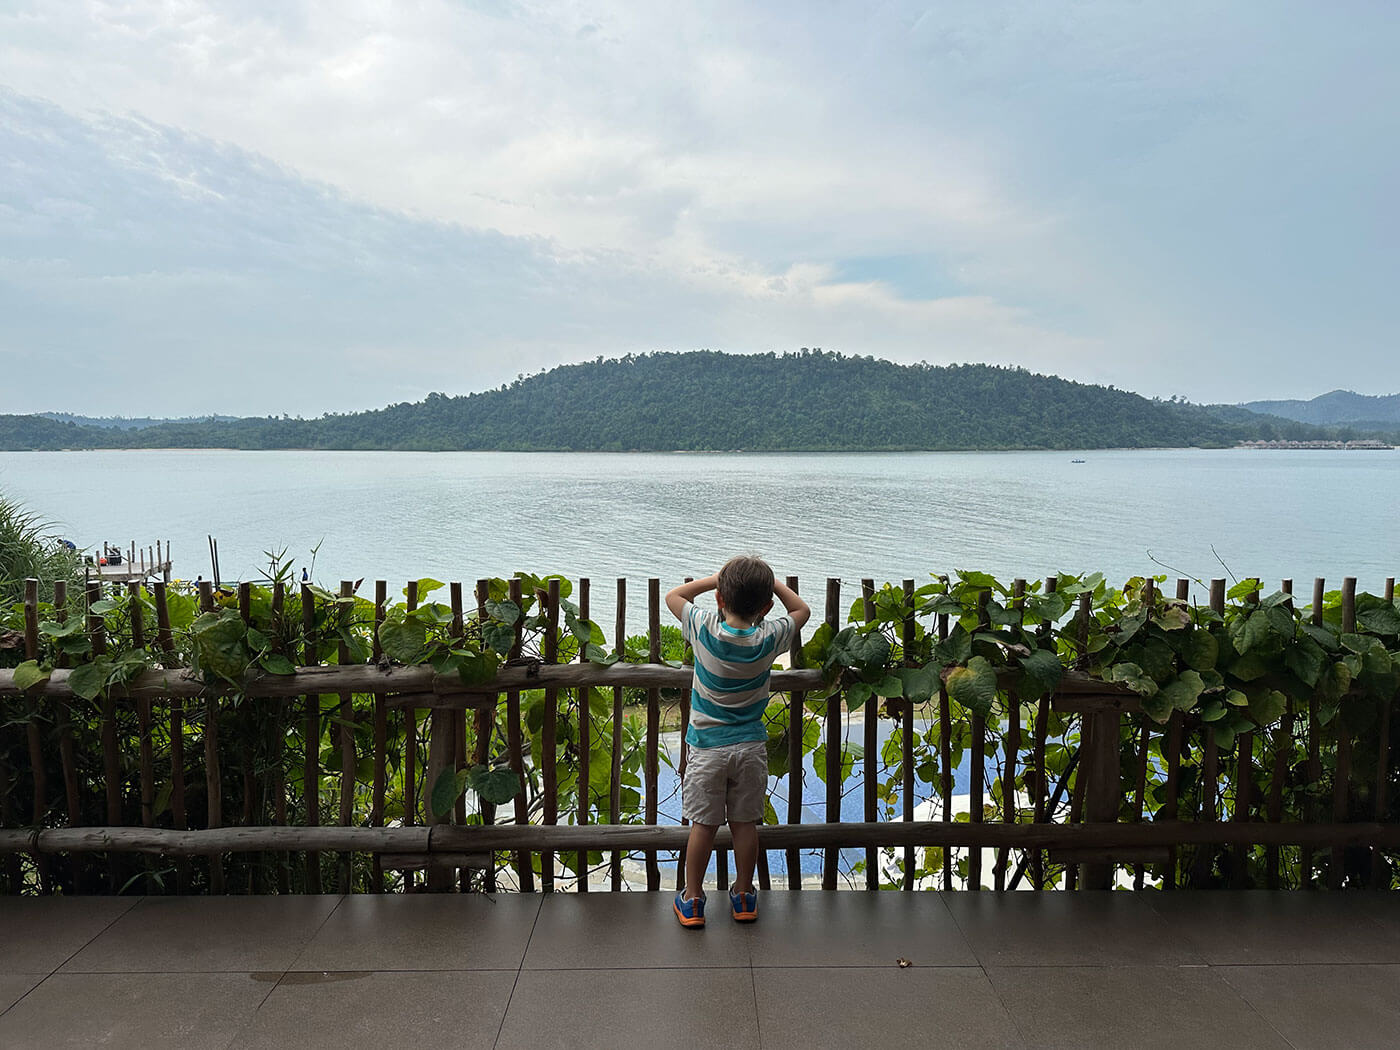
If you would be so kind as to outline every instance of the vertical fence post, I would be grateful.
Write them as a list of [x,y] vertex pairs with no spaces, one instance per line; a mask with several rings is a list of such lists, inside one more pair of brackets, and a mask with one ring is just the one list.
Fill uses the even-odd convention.
[[[1003,821],[1008,824],[1018,823],[1016,779],[1019,753],[1021,746],[1021,714],[1019,697],[1014,689],[1009,691],[1007,700],[1008,720],[1001,785],[1003,814]],[[1005,889],[1009,849],[1003,846],[998,848],[994,868],[994,888],[999,892]],[[1018,623],[1023,614],[1023,610],[1026,581],[1020,577],[1013,581],[1012,605],[1018,616]]]
[[[507,710],[507,743],[510,766],[520,779],[521,787],[514,800],[514,818],[517,825],[529,824],[527,789],[525,775],[519,691],[508,691],[506,696]],[[514,639],[508,659],[519,659],[523,644],[523,598],[521,579],[518,575],[509,581],[509,598],[522,612],[516,619]],[[516,852],[517,883],[521,892],[534,892],[533,852],[523,849]]]
[[[171,786],[170,804],[172,823],[175,830],[188,829],[186,802],[184,734],[184,703],[182,698],[172,697],[169,702],[169,723]],[[172,627],[167,601],[168,595],[168,581],[159,581],[154,584],[154,592],[158,630],[158,644],[162,653],[162,661],[166,667],[174,666],[176,657]],[[176,892],[182,894],[188,891],[190,870],[187,858],[176,858]]]
[[[951,722],[950,699],[946,686],[940,679],[939,692],[939,734],[940,808],[941,818],[944,823],[952,823],[953,775],[951,755]],[[944,846],[942,853],[943,890],[950,892],[953,888],[953,846]],[[949,615],[941,612],[937,617],[937,629],[939,642],[946,641],[949,633]],[[941,579],[946,589],[948,581],[946,576]]]
[[[1043,824],[1047,818],[1046,750],[1048,731],[1048,720],[1053,697],[1047,694],[1039,699],[1036,710],[1032,759],[1034,770],[1035,795],[1033,805],[1033,823]],[[1045,881],[1045,852],[1037,847],[1030,854],[1030,865],[1032,884],[1035,890],[1043,892]],[[1056,593],[1058,586],[1058,577],[1050,576],[1045,579],[1045,594]],[[1049,632],[1053,626],[1047,622],[1042,624],[1038,631]]]
[[[1218,745],[1213,728],[1203,723],[1201,729],[1203,754],[1199,790],[1200,810],[1197,820],[1211,824],[1217,820],[1218,766]],[[1190,873],[1191,885],[1198,888],[1207,884],[1213,868],[1214,847],[1204,844],[1197,846]],[[1213,578],[1210,585],[1210,607],[1216,614],[1224,616],[1226,580]]]
[[[374,693],[373,757],[370,827],[384,827],[386,796],[387,764],[387,702],[384,694],[378,692]],[[379,631],[384,622],[387,600],[387,580],[376,580],[375,585],[372,642],[372,659],[377,666],[383,654]],[[384,892],[382,855],[374,852],[371,859],[371,893]]]
[[[875,822],[878,818],[877,800],[879,747],[878,738],[880,707],[880,698],[872,694],[864,703],[862,779],[864,818],[865,822]],[[865,851],[866,871],[866,890],[871,891],[879,890],[880,882],[879,864],[883,851],[880,847],[867,847]],[[867,624],[873,623],[875,619],[873,579],[866,578],[861,581],[864,617]]]
[[[37,710],[26,721],[26,731],[34,794],[32,810],[33,824],[37,829],[46,823],[49,806],[42,733],[36,717]],[[39,581],[35,578],[25,579],[23,599],[25,653],[27,660],[37,660],[39,656],[38,606],[38,591]],[[41,893],[48,894],[53,891],[51,864],[48,856],[35,850],[34,859],[39,874]],[[147,735],[143,739],[143,756],[149,755],[149,739]],[[40,701],[34,700],[36,709]]]
[[[285,772],[286,716],[287,708],[285,699],[270,700],[271,709],[272,779],[273,825],[285,826],[287,822],[287,797]],[[285,627],[285,583],[280,579],[274,581],[270,608],[272,633],[275,654],[287,657],[285,641],[287,634]],[[290,892],[289,855],[283,851],[269,854],[269,861],[275,869],[277,893],[285,895]]]
[[[206,807],[207,827],[214,828],[223,826],[222,800],[222,776],[219,752],[219,724],[220,706],[218,698],[211,696],[206,699],[203,731],[207,803]],[[209,876],[210,892],[219,895],[225,893],[223,855],[215,854],[209,857]],[[199,602],[202,612],[212,612],[214,607],[213,596],[213,584],[209,581],[201,581],[199,588]]]
[[[901,787],[902,819],[906,822],[913,822],[915,809],[915,773],[913,757],[913,742],[915,734],[915,717],[914,702],[906,695],[901,705],[903,729],[901,737]],[[913,668],[916,664],[913,655],[915,647],[914,580],[905,578],[902,585],[905,613],[901,630],[901,641],[904,666]],[[916,850],[914,846],[905,846],[903,853],[904,870],[903,877],[903,889],[910,892],[915,888]]]
[[[1085,778],[1084,799],[1084,820],[1089,823],[1116,823],[1119,810],[1120,776],[1120,715],[1113,711],[1103,711],[1083,716],[1089,736],[1084,746],[1087,763],[1081,764],[1080,775]],[[1099,890],[1111,888],[1115,866],[1110,860],[1081,863],[1079,870],[1080,887],[1084,890]],[[1087,639],[1092,612],[1089,594],[1081,596],[1080,612],[1083,618],[1083,638]]]
[[[315,827],[320,825],[320,787],[319,754],[321,730],[319,694],[305,694],[304,698],[305,708],[304,731],[303,790],[304,820],[306,827]],[[302,583],[300,592],[304,647],[303,659],[307,667],[319,664],[319,648],[315,641],[315,619],[314,596],[308,583]],[[306,854],[306,876],[307,892],[317,894],[322,892],[320,853],[309,849]],[[405,806],[405,824],[412,824],[411,809]]]
[[[544,692],[544,710],[541,734],[541,774],[543,798],[543,825],[548,826],[557,825],[558,819],[557,747],[558,688],[546,688]],[[537,596],[545,601],[546,625],[543,659],[547,666],[557,662],[558,650],[557,646],[560,590],[558,578],[548,580],[547,591]],[[555,852],[544,849],[541,853],[541,890],[545,893],[553,893],[555,886]]]
[[[834,689],[829,691],[825,703],[825,779],[826,783],[825,818],[826,823],[839,823],[841,802],[842,740],[841,693]],[[839,629],[840,613],[840,580],[828,577],[826,589],[825,621],[834,632]],[[823,889],[834,890],[837,886],[837,869],[839,850],[834,847],[825,847],[823,862]]]
[[[441,811],[438,807],[437,789],[440,782],[450,774],[454,776],[456,716],[453,710],[435,707],[430,710],[429,721],[428,755],[424,787],[425,801],[424,823],[430,827],[451,823],[456,800]],[[425,884],[429,892],[439,893],[451,891],[454,873],[450,866],[434,858],[431,854],[425,860]],[[455,621],[460,617],[460,585],[456,586],[453,612]],[[458,623],[454,622],[452,629],[460,630]]]
[[[152,700],[148,697],[138,697],[135,703],[138,719],[138,759],[142,826],[149,828],[154,826],[154,760],[151,730],[152,712]],[[144,649],[146,645],[140,583],[130,582],[128,586],[129,608],[133,648]]]
[[[1294,744],[1293,737],[1294,699],[1289,695],[1280,725],[1275,727],[1271,735],[1272,755],[1269,796],[1267,803],[1267,820],[1271,823],[1281,823],[1284,785],[1289,773],[1290,759]],[[1266,846],[1266,888],[1272,890],[1279,889],[1280,848],[1275,843]],[[1293,591],[1293,581],[1285,578],[1281,583],[1282,593],[1292,596]],[[1295,610],[1291,596],[1284,604],[1291,615]]]
[[[1350,805],[1349,793],[1352,758],[1352,736],[1340,707],[1333,721],[1336,734],[1336,754],[1334,771],[1332,820],[1336,825],[1348,821]],[[1356,628],[1355,613],[1356,577],[1346,577],[1343,582],[1342,597],[1342,630],[1344,634],[1354,633]],[[1345,876],[1345,849],[1335,845],[1330,852],[1328,879],[1330,889],[1341,889]]]
[[[805,691],[795,690],[789,693],[788,716],[788,772],[787,819],[790,824],[800,824],[802,819],[802,807],[804,786],[803,739],[805,724]],[[795,848],[788,848],[785,857],[789,890],[802,890],[801,852]],[[802,645],[800,632],[795,630],[789,651],[789,662],[793,670],[803,666]],[[798,576],[787,576],[787,586],[796,593],[799,585]]]
[[[591,705],[592,687],[582,684],[576,689],[578,774],[577,779],[577,824],[582,826],[590,823],[591,785],[591,756],[592,738]],[[577,599],[578,615],[581,622],[590,622],[590,579],[585,577],[579,580]],[[578,892],[589,893],[588,850],[582,849],[575,857],[577,875],[576,886]],[[587,641],[580,641],[578,647],[578,661],[587,664]]]
[[[618,685],[612,689],[612,711],[610,753],[609,799],[609,819],[611,824],[618,824],[621,819],[621,768],[622,758],[624,689]],[[626,579],[620,576],[616,581],[616,609],[614,651],[620,658],[624,657],[626,649]],[[610,887],[612,891],[620,891],[622,878],[622,851],[613,850],[610,860]]]
[[[969,810],[969,821],[973,824],[982,824],[985,820],[985,806],[984,802],[986,722],[984,714],[974,711],[971,717],[971,740],[970,747],[972,762],[970,773]],[[983,847],[975,846],[969,850],[967,888],[976,891],[982,890],[982,873]],[[978,632],[989,630],[987,606],[990,599],[990,591],[984,589],[977,593]]]
[[[475,714],[475,736],[473,754],[473,763],[483,765],[491,765],[493,758],[491,749],[500,696],[496,694],[492,696],[489,704],[478,708]],[[489,599],[490,585],[488,579],[479,579],[476,585],[477,623],[484,625],[487,619],[486,604]],[[485,827],[496,824],[496,804],[480,799],[481,822]],[[484,874],[485,888],[488,893],[493,893],[497,890],[495,857],[493,852]]]
[[[650,688],[647,694],[647,719],[644,761],[645,821],[648,825],[656,825],[658,818],[659,734],[659,713],[660,689]],[[660,631],[660,594],[658,578],[649,578],[648,583],[648,622],[649,662],[658,664],[661,658]],[[660,875],[656,849],[649,849],[645,855],[647,887],[650,892],[660,889]]]

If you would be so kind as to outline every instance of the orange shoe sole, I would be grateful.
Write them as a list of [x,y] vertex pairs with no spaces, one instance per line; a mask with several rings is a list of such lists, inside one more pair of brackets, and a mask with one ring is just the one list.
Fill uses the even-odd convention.
[[703,916],[687,918],[673,902],[673,910],[678,920],[682,926],[689,928],[702,928],[705,924],[705,920]]

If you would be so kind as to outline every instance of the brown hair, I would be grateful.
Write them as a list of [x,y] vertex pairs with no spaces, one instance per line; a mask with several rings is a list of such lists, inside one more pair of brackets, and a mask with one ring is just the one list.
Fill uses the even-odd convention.
[[774,574],[770,566],[760,558],[753,556],[737,556],[726,562],[718,574],[718,593],[727,608],[740,618],[751,620],[757,617],[773,599]]

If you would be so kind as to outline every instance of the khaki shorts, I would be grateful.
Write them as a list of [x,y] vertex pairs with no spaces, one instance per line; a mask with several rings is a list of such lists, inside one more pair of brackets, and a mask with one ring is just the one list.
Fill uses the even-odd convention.
[[768,773],[766,741],[747,741],[713,748],[689,747],[682,788],[682,816],[693,823],[716,826],[731,822],[763,822]]

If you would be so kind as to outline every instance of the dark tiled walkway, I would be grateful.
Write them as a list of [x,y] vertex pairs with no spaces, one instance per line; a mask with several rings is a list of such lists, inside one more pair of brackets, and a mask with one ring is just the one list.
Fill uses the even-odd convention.
[[808,891],[764,895],[759,924],[741,928],[720,913],[703,932],[678,928],[665,894],[111,899],[0,899],[0,1048],[96,1047],[142,1048],[356,1047],[786,1048],[847,1046],[1172,1048],[1193,1047],[1400,1047],[1400,895],[1221,893],[918,894]]

